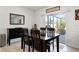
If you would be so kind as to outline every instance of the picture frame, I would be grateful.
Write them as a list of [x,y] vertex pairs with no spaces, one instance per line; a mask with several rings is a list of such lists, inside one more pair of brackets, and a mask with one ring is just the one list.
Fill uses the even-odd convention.
[[56,6],[54,7],[53,7],[46,9],[46,13],[51,13],[52,12],[59,11],[60,10],[60,6]]
[[75,12],[75,20],[79,20],[79,9],[76,9]]
[[23,15],[18,14],[10,13],[10,25],[24,25],[25,23],[25,16]]

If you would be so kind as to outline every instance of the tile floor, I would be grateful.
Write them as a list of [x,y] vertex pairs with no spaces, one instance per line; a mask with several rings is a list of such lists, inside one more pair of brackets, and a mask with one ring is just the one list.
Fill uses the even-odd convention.
[[[21,43],[19,42],[15,42],[17,43],[12,43],[10,46],[6,45],[5,47],[1,47],[0,50],[0,52],[23,52],[23,50],[21,48]],[[73,48],[60,43],[60,47],[59,48],[60,52],[79,52],[79,49]],[[54,51],[51,44],[51,52],[56,52],[56,44],[55,47]],[[26,46],[25,52],[28,52],[28,48],[27,50],[28,46]],[[31,50],[32,50],[32,49],[31,48]]]

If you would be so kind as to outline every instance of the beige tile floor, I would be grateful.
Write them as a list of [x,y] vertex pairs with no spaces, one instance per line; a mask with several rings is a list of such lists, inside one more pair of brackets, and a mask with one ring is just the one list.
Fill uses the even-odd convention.
[[[0,50],[0,52],[23,52],[23,50],[21,48],[21,43],[19,42],[15,42],[17,43],[12,43],[10,46],[6,45],[5,47],[1,47]],[[60,43],[60,48],[59,46],[60,50],[59,48],[60,52],[79,52],[79,49],[73,48]],[[56,44],[55,47],[54,51],[51,44],[51,52],[56,52]],[[26,52],[28,52],[28,48],[27,50],[28,46],[26,46],[26,50],[25,48]],[[31,50],[32,50],[32,49],[31,48]]]

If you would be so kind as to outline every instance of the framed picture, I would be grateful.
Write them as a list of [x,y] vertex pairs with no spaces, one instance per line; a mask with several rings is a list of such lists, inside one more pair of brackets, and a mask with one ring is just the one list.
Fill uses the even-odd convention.
[[13,25],[24,25],[25,23],[25,16],[23,15],[16,14],[10,13],[10,24]]
[[79,9],[78,9],[76,10],[75,11],[75,20],[79,20]]
[[46,13],[51,13],[52,12],[59,11],[60,10],[60,6],[55,6],[57,7],[53,7],[46,9]]

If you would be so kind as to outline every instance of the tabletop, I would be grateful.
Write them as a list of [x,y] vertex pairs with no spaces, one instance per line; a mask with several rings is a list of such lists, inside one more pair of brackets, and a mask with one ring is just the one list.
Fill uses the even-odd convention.
[[53,33],[55,34],[51,36],[47,36],[47,34],[44,36],[40,36],[40,39],[44,40],[48,40],[53,39],[59,36],[61,36],[57,33]]

